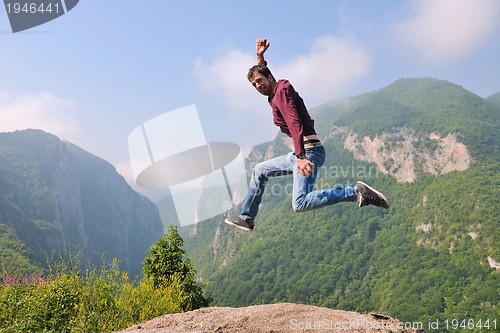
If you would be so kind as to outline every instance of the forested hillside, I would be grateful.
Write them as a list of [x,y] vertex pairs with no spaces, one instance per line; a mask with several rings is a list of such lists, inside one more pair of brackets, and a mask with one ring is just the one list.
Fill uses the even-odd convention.
[[499,103],[500,103],[500,91],[488,97],[487,99],[494,102]]
[[2,273],[19,274],[28,274],[47,265],[47,259],[72,256],[80,253],[82,257],[82,268],[92,264],[99,265],[104,257],[108,260],[119,258],[122,268],[134,275],[140,272],[147,249],[164,230],[156,206],[146,198],[136,193],[116,171],[111,164],[68,142],[63,142],[53,135],[37,130],[26,130],[0,134],[0,268]]
[[[329,103],[311,111],[327,151],[328,158],[317,181],[317,189],[363,180],[384,192],[393,204],[388,212],[374,207],[358,208],[355,204],[344,203],[305,213],[294,213],[291,207],[291,177],[270,180],[254,232],[245,233],[225,225],[222,217],[201,223],[193,230],[185,229],[187,251],[205,283],[207,295],[214,298],[214,305],[231,306],[284,302],[297,302],[363,312],[382,312],[406,321],[450,320],[455,319],[493,320],[500,317],[499,301],[500,273],[496,265],[500,260],[498,217],[500,192],[499,151],[500,105],[479,97],[452,83],[433,79],[401,79],[387,87],[340,102]],[[352,151],[345,149],[346,137],[353,136],[374,140],[402,129],[409,130],[415,138],[410,147],[393,142],[374,153],[391,155],[401,151],[407,158],[429,154],[438,149],[454,149],[456,142],[465,145],[473,161],[462,171],[449,171],[432,174],[416,166],[416,181],[398,181],[393,174],[380,172],[380,168],[368,160],[356,160]],[[282,135],[272,142],[260,145],[250,154],[249,166],[271,152],[277,155],[288,150]],[[444,146],[436,137],[442,138],[452,134],[458,140],[450,146]]]

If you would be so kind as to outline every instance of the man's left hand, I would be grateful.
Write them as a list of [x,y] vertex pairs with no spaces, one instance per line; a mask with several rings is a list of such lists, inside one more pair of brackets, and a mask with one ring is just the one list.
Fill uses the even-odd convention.
[[301,172],[304,177],[308,177],[313,172],[314,164],[306,158],[303,158],[299,159],[298,157],[297,162],[297,173]]

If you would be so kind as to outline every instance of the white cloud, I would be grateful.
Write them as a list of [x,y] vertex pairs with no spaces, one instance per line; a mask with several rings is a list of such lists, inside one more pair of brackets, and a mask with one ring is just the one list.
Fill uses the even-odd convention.
[[31,128],[34,129],[40,129],[53,134],[62,139],[73,141],[76,137],[78,133],[78,126],[76,121],[68,112],[73,106],[73,101],[58,97],[48,92],[43,92],[33,95],[19,95],[13,94],[6,90],[0,90],[0,132],[6,132]]
[[[266,59],[276,79],[284,78],[288,79],[301,95],[309,107],[326,102],[344,95],[353,84],[368,74],[371,64],[371,58],[356,42],[347,38],[338,38],[331,36],[316,39],[308,53],[302,54],[285,63],[277,65],[273,63],[272,47],[266,52]],[[247,71],[256,61],[254,54],[247,54],[237,50],[233,50],[223,55],[211,64],[207,64],[200,60],[195,63],[193,73],[199,85],[204,89],[209,90],[220,97],[234,111],[262,108],[262,96],[253,89],[246,78]]]
[[207,65],[200,59],[196,60],[193,72],[194,76],[201,88],[215,94],[229,106],[231,110],[246,109],[244,110],[255,108],[258,104],[262,105],[262,96],[259,96],[249,83],[246,77],[248,70],[255,62],[255,56],[236,50],[232,50],[219,58],[211,64]]
[[[197,85],[221,101],[224,107],[213,111],[215,113],[212,122],[204,123],[205,134],[212,138],[216,137],[223,141],[237,142],[241,146],[252,146],[267,140],[271,140],[276,135],[277,129],[272,122],[272,116],[265,97],[258,93],[251,85],[246,77],[249,68],[256,63],[255,55],[247,54],[237,50],[233,50],[221,56],[211,64],[206,64],[202,59],[196,60],[192,75],[196,81]],[[229,115],[230,128],[221,131],[221,123],[216,119],[223,119],[228,120]],[[258,128],[258,133],[254,130]]]
[[368,74],[371,68],[371,58],[369,54],[353,40],[346,38],[338,38],[331,36],[318,38],[314,43],[309,53],[299,56],[291,61],[280,66],[274,71],[278,78],[281,72],[292,84],[305,100],[307,106],[312,106],[327,102],[345,95],[353,85]]
[[412,17],[407,21],[398,23],[394,27],[397,38],[419,61],[426,64],[439,63],[449,63],[464,58],[486,42],[488,38],[500,27],[500,1],[496,0],[413,0],[412,5]]

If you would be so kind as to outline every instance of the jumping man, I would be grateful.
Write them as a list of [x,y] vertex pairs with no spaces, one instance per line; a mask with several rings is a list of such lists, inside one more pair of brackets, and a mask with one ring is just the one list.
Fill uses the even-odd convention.
[[226,223],[247,231],[254,230],[255,221],[264,190],[269,177],[293,174],[293,185],[292,206],[295,212],[300,212],[310,210],[342,202],[357,202],[359,207],[373,205],[389,209],[389,203],[383,194],[360,181],[353,186],[339,186],[334,189],[320,190],[313,190],[318,171],[325,161],[325,150],[315,131],[314,124],[302,99],[289,81],[282,79],[277,82],[268,67],[263,55],[270,46],[266,39],[257,39],[256,44],[256,52],[258,64],[250,68],[247,77],[250,82],[257,91],[267,97],[273,113],[274,122],[284,134],[292,138],[294,151],[282,156],[276,157],[258,164],[254,168],[246,197],[244,198],[239,216],[225,219]]

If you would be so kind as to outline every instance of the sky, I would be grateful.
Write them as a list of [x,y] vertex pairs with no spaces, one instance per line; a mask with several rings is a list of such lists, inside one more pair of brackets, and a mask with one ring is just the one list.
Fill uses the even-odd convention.
[[[38,128],[70,141],[113,164],[126,179],[133,183],[128,146],[128,136],[143,123],[167,112],[195,104],[207,142],[230,142],[239,145],[245,153],[254,145],[273,139],[277,133],[266,98],[255,91],[246,78],[247,70],[256,63],[255,42],[256,38],[267,38],[271,44],[265,55],[274,77],[288,79],[303,98],[309,109],[331,101],[379,89],[401,78],[430,77],[450,81],[484,98],[500,91],[500,0],[311,0],[237,1],[231,0],[148,0],[134,1],[112,0],[82,0],[72,10],[52,21],[24,31],[12,33],[5,7],[0,7],[0,133],[29,128]],[[180,132],[178,140],[191,134]]]

